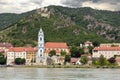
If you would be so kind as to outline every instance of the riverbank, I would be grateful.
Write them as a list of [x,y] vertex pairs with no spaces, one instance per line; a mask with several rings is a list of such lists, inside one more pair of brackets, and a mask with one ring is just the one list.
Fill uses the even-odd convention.
[[6,66],[9,67],[22,68],[120,68],[120,66],[94,66],[90,65],[92,66],[82,65],[15,65],[11,66]]

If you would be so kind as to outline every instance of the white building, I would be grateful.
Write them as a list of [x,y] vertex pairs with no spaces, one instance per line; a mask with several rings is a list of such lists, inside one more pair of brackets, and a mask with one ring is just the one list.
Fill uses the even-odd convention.
[[89,41],[86,41],[84,44],[85,47],[93,46],[93,43]]
[[15,60],[15,58],[25,58],[26,60],[26,52],[24,48],[22,47],[17,47],[13,48],[10,48],[7,53],[7,65],[13,65]]
[[32,63],[31,62],[31,60],[36,58],[35,54],[36,56],[36,49],[31,47],[13,47],[9,48],[9,50],[7,52],[7,65],[14,65],[16,57],[17,58],[24,58],[26,60],[26,64]]
[[115,56],[116,55],[120,55],[120,47],[95,47],[93,50],[93,52],[92,57],[97,58],[98,58],[102,55],[107,59],[108,59]]

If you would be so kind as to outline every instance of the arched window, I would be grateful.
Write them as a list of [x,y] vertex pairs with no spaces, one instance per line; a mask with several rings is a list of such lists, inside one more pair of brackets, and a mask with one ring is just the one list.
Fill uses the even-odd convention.
[[39,51],[42,52],[42,50]]
[[42,38],[40,36],[40,41],[42,41]]

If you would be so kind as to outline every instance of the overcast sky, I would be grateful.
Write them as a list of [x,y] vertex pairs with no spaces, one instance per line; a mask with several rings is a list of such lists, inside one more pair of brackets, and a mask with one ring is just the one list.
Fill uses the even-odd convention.
[[20,13],[32,10],[38,8],[51,5],[57,5],[71,7],[90,7],[96,9],[107,10],[116,11],[120,11],[120,0],[0,0],[0,13]]

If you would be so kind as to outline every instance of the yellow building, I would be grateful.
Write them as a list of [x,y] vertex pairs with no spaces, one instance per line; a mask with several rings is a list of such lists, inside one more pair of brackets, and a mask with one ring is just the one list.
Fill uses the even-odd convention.
[[26,62],[27,65],[31,65],[30,64],[35,62],[36,55],[36,51],[38,51],[34,48],[30,47],[13,47],[9,48],[9,50],[7,52],[7,65],[14,65],[14,62],[16,58],[25,58]]
[[37,49],[33,48],[26,48],[26,64],[30,65],[35,62],[36,55]]

